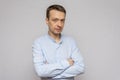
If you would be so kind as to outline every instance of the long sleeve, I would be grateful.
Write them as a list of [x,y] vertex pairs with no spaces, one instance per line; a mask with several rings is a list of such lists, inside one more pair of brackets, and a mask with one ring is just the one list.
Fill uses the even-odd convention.
[[53,77],[57,75],[62,73],[64,70],[70,66],[67,60],[63,60],[58,63],[54,63],[52,64],[46,63],[46,60],[43,52],[42,51],[42,50],[38,42],[36,41],[33,45],[32,49],[33,51],[33,62],[35,67],[36,73],[37,71],[38,76],[43,77]]
[[59,75],[54,77],[55,78],[59,78],[72,77],[76,76],[84,72],[84,65],[83,58],[80,53],[79,49],[77,48],[75,44],[73,46],[72,54],[71,52],[71,57],[74,61],[74,65],[65,70],[64,72]]

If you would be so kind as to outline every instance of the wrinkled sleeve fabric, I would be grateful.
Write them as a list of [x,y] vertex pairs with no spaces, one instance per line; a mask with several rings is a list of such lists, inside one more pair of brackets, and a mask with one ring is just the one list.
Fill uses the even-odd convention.
[[72,47],[71,57],[74,61],[74,65],[73,65],[67,69],[62,73],[60,75],[53,77],[55,78],[59,78],[72,77],[76,76],[84,72],[84,67],[85,69],[83,58],[81,54],[80,55],[80,51],[77,47],[75,42],[73,42]]
[[61,72],[65,72],[63,71],[70,66],[67,60],[63,60],[58,63],[51,64],[47,63],[46,62],[46,58],[45,60],[44,53],[43,54],[42,49],[38,41],[35,41],[33,44],[32,48],[33,54],[33,61],[35,69],[38,75],[38,76],[43,77],[53,77],[57,75],[63,73]]

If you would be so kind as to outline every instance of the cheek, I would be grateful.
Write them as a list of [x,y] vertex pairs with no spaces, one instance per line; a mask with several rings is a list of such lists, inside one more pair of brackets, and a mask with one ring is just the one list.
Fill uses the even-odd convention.
[[49,25],[49,29],[54,30],[55,26],[56,25],[50,24]]
[[53,23],[50,24],[51,28],[55,28],[57,24]]

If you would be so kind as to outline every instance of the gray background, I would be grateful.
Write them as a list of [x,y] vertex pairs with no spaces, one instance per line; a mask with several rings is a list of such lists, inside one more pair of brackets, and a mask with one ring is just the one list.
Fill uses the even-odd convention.
[[40,78],[36,76],[33,65],[32,60],[32,51],[31,47],[34,40],[38,37],[46,33],[47,31],[47,26],[45,23],[45,12],[47,7],[52,4],[57,3],[61,4],[65,7],[67,11],[67,15],[65,27],[63,33],[70,35],[75,38],[78,44],[84,58],[86,67],[85,74],[79,75],[81,76],[76,77],[76,80],[120,80],[120,0],[66,0],[0,0],[0,80],[40,80]]

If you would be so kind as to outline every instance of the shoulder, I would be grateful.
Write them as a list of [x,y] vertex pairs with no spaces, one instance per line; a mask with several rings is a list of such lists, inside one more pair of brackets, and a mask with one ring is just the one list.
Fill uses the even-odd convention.
[[68,45],[73,49],[78,48],[78,45],[73,37],[69,36],[64,36],[64,43]]
[[41,36],[35,39],[34,42],[35,43],[43,43],[45,41],[46,37],[46,35],[42,35],[44,36]]
[[63,40],[64,40],[70,43],[75,43],[75,39],[72,37],[68,35],[63,35]]

